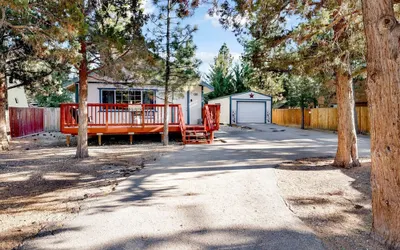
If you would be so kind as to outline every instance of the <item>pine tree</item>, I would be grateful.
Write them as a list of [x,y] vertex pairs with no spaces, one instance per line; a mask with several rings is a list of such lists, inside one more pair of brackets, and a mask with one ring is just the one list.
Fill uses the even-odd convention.
[[173,93],[182,92],[183,89],[199,79],[199,75],[198,68],[201,62],[195,58],[195,53],[197,48],[193,42],[193,35],[197,28],[196,26],[182,25],[183,20],[191,16],[199,4],[199,0],[183,0],[179,1],[171,0],[154,0],[153,2],[156,9],[156,13],[152,14],[151,19],[154,25],[148,29],[149,33],[148,41],[152,52],[159,63],[161,71],[155,76],[156,82],[164,87],[164,118],[163,141],[163,146],[168,146],[169,140],[169,109],[170,97]]
[[[145,47],[141,29],[146,18],[143,14],[140,0],[80,0],[78,5],[80,13],[83,17],[80,26],[80,34],[70,41],[70,45],[77,48],[79,61],[74,64],[78,72],[79,78],[79,117],[78,140],[76,155],[77,158],[85,158],[89,156],[88,147],[88,127],[87,100],[88,92],[87,80],[89,75],[93,72],[120,80],[122,78],[126,80],[139,80],[128,73],[125,77],[124,72],[133,73],[136,66],[135,62],[141,62],[147,51]],[[124,59],[128,56],[131,58],[129,66]],[[126,70],[120,70],[123,66]]]
[[305,119],[304,120],[305,113],[305,108],[308,108],[312,104],[317,103],[317,99],[319,96],[321,85],[318,81],[309,77],[305,77],[297,76],[290,75],[287,80],[287,95],[286,93],[287,104],[291,107],[300,107],[302,112],[301,129],[305,129],[305,123],[304,125]]
[[[46,85],[51,86],[51,82],[44,79],[57,70],[66,70],[62,67],[71,59],[71,52],[63,46],[63,42],[67,41],[77,33],[78,22],[80,18],[76,11],[76,2],[64,0],[58,1],[41,1],[33,3],[29,1],[0,0],[0,10],[1,14],[0,19],[0,149],[4,150],[9,148],[6,130],[5,110],[6,104],[6,94],[7,88],[12,88],[22,86],[35,90],[42,88]],[[11,83],[11,86],[7,86],[7,81]]]
[[221,68],[211,68],[209,73],[206,77],[207,82],[214,87],[214,91],[210,93],[206,96],[207,100],[216,98],[234,93],[234,87],[232,83],[232,76],[231,74],[225,75],[223,69]]
[[221,47],[217,56],[217,57],[214,58],[214,65],[211,67],[214,69],[218,68],[221,69],[222,73],[226,76],[230,74],[233,62],[233,56],[232,56],[228,47],[226,43],[224,43]]
[[253,81],[254,71],[250,66],[250,65],[242,61],[240,64],[236,63],[232,69],[232,79],[231,79],[235,94],[236,93],[240,93],[248,91],[250,91],[250,85],[251,85]]
[[206,76],[206,80],[214,87],[214,91],[207,95],[207,99],[211,99],[231,94],[235,93],[235,88],[232,82],[232,69],[233,57],[230,52],[230,51],[225,42],[221,47],[218,54],[214,59],[214,63],[211,67],[209,72]]
[[60,104],[65,103],[69,103],[73,102],[72,96],[63,86],[64,82],[68,81],[68,75],[70,71],[65,72],[55,72],[48,77],[47,76],[49,83],[50,87],[45,86],[41,85],[42,88],[38,91],[35,87],[34,91],[27,91],[28,96],[32,97],[39,107],[60,107]]

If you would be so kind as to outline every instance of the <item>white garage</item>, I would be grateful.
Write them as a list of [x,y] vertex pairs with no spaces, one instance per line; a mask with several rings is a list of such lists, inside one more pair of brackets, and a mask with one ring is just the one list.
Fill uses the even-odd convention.
[[234,124],[257,123],[271,123],[272,119],[272,97],[270,96],[255,92],[249,92],[239,93],[210,100],[208,103],[211,104],[221,104],[221,123],[228,124]]

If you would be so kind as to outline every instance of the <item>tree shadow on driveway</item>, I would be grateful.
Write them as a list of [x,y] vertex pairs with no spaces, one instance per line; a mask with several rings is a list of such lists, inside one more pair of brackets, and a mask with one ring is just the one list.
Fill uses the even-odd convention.
[[261,249],[288,250],[286,249],[306,250],[323,249],[322,243],[311,234],[288,230],[286,229],[266,230],[247,228],[203,229],[192,231],[183,231],[177,234],[169,235],[162,237],[151,237],[142,236],[123,239],[118,242],[110,243],[105,246],[93,247],[92,250],[115,250],[119,249],[123,250],[134,249],[201,249],[207,250],[222,249],[230,250],[243,249]]

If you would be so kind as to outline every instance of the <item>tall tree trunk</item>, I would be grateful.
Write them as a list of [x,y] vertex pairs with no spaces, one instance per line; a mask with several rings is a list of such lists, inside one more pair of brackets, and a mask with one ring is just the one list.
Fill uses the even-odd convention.
[[[338,147],[334,163],[335,166],[347,168],[360,165],[358,157],[358,150],[357,135],[355,126],[354,105],[355,105],[353,84],[350,61],[350,55],[349,51],[342,52],[343,48],[338,48],[338,53],[343,53],[340,57],[341,64],[335,68],[336,78],[336,92],[338,107]],[[334,38],[339,44],[349,38],[346,30],[347,22],[346,18],[342,17],[339,11],[335,13],[335,15],[338,21],[333,27],[334,33]],[[343,4],[343,1],[337,0],[340,6]]]
[[360,165],[358,157],[358,151],[357,136],[355,127],[354,112],[354,101],[352,77],[350,73],[350,68],[348,55],[345,55],[342,61],[344,66],[342,67],[338,67],[336,71],[336,92],[338,107],[338,147],[334,163],[335,166],[347,168]]
[[88,88],[87,84],[88,72],[87,58],[86,47],[86,42],[82,39],[80,43],[81,47],[80,51],[82,58],[79,68],[79,113],[78,136],[78,140],[76,154],[76,158],[85,158],[89,157],[88,146],[88,115],[87,104]]
[[363,8],[364,24],[367,42],[367,67],[368,77],[367,81],[369,106],[371,121],[371,152],[372,162],[371,177],[372,195],[373,229],[375,235],[393,249],[400,249],[400,125],[400,60],[399,56],[400,50],[400,26],[395,17],[393,6],[395,1],[389,0],[363,0]]
[[170,60],[171,56],[170,45],[170,34],[171,18],[170,14],[171,10],[171,0],[168,0],[167,9],[167,17],[166,38],[166,64],[165,85],[164,106],[164,118],[163,139],[163,144],[164,146],[168,146],[169,142],[169,84],[171,69]]
[[7,86],[6,81],[4,75],[0,75],[0,150],[8,150],[9,148],[9,143],[7,135],[7,130],[6,111],[6,106],[7,102],[6,97]]
[[303,103],[301,106],[301,129],[305,129],[305,109]]

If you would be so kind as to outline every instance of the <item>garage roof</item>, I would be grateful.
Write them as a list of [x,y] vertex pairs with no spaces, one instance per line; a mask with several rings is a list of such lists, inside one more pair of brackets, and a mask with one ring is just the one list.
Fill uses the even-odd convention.
[[219,97],[212,99],[208,100],[210,101],[215,100],[222,99],[235,96],[244,94],[249,93],[255,93],[266,97],[270,97],[272,100],[272,96],[263,94],[255,91],[247,91],[245,92],[237,93],[229,95]]

